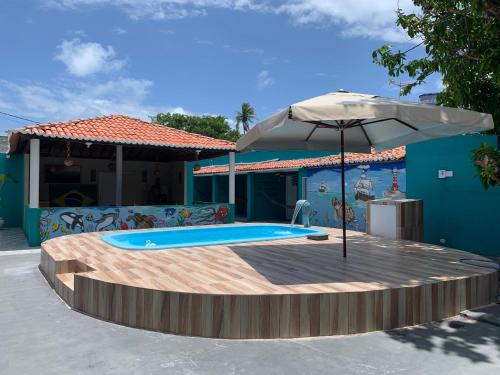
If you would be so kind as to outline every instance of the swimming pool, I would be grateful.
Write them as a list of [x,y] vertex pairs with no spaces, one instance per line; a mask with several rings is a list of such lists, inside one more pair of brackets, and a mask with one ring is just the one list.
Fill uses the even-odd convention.
[[101,236],[102,240],[109,244],[119,248],[131,250],[147,250],[166,249],[180,247],[202,246],[233,243],[260,241],[291,238],[303,237],[314,234],[326,234],[326,231],[311,228],[295,227],[287,225],[263,224],[261,225],[235,225],[202,227],[175,229],[164,229],[110,234]]

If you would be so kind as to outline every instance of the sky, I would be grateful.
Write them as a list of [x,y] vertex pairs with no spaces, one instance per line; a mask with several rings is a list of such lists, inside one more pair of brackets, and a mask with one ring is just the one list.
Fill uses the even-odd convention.
[[[395,12],[398,0],[1,0],[0,8],[0,111],[41,122],[46,122],[120,113],[144,119],[159,112],[223,115],[232,121],[242,102],[253,104],[259,121],[292,103],[314,96],[341,89],[398,98],[398,88],[390,84],[386,71],[372,62],[371,51],[387,43],[402,51],[414,45],[404,33],[395,27]],[[417,100],[420,93],[440,91],[441,86],[439,77],[432,78],[407,99]],[[0,114],[0,132],[23,126],[28,122]],[[399,5],[404,10],[414,9],[410,0],[399,0]]]

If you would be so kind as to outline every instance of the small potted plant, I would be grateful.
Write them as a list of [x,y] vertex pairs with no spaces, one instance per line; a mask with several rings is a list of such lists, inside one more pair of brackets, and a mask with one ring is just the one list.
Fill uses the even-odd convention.
[[478,173],[478,175],[485,189],[491,187],[500,186],[500,152],[498,151],[492,146],[488,144],[481,144],[479,148],[475,149],[472,154],[472,159]]

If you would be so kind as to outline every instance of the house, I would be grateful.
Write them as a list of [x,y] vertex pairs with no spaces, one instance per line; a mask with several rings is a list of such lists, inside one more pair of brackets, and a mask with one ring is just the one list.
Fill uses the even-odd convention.
[[234,143],[187,132],[120,115],[106,116],[62,122],[27,126],[9,131],[8,150],[3,156],[0,172],[10,178],[0,193],[5,206],[0,212],[8,226],[22,226],[30,244],[35,245],[47,239],[66,234],[93,231],[223,223],[233,221],[231,197],[225,197],[219,202],[193,205],[192,192],[192,166],[187,162],[211,158],[230,153],[234,155]]
[[[270,154],[263,153],[259,161],[256,156],[257,150],[252,156],[253,161],[249,162],[245,154],[237,155],[237,161],[235,165],[235,214],[238,220],[255,221],[291,221],[296,200],[307,197],[312,206],[311,224],[334,227],[341,227],[341,211],[340,154],[289,160],[284,152],[284,158],[276,157],[272,159],[265,158]],[[346,165],[347,221],[348,229],[364,231],[366,222],[365,211],[366,203],[369,199],[398,196],[403,198],[406,188],[405,147],[401,147],[379,153],[365,154],[346,153],[345,157]],[[219,201],[221,196],[227,195],[226,189],[229,170],[227,163],[219,163],[217,159],[194,173],[194,200],[201,202]]]

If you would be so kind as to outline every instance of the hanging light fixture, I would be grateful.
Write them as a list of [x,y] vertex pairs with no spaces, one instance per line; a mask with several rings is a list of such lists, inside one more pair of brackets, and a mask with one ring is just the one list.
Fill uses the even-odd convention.
[[195,153],[195,159],[196,163],[193,166],[193,171],[199,171],[201,169],[201,165],[198,162],[198,158],[201,151],[200,150],[196,150]]
[[73,164],[74,163],[72,159],[71,161],[71,146],[69,141],[67,142],[66,143],[66,156],[64,162],[63,162],[66,167],[71,167]]

